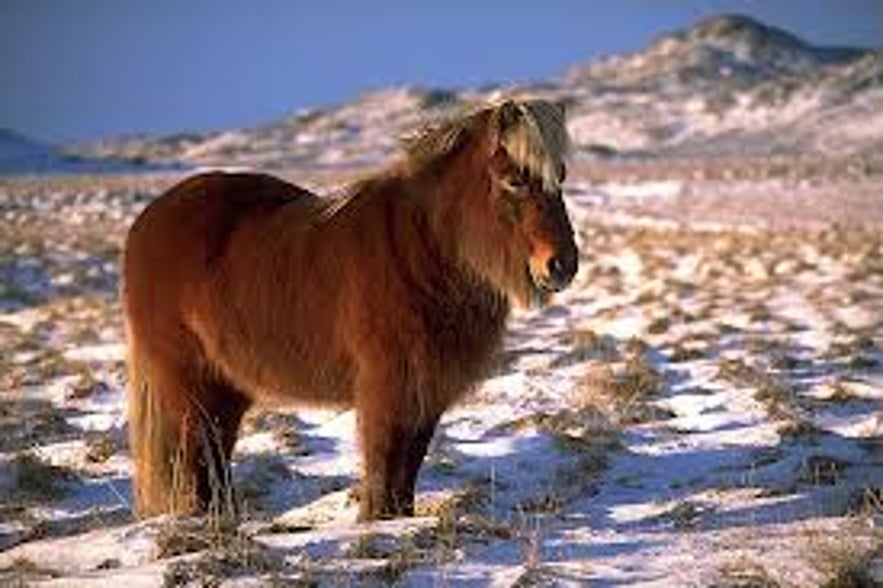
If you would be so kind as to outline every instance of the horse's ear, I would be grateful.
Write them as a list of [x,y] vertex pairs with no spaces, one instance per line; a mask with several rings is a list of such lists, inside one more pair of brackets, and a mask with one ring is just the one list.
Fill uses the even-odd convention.
[[506,100],[499,108],[499,116],[500,128],[504,130],[518,123],[522,116],[522,112],[521,107],[512,100]]
[[497,107],[494,119],[494,129],[498,138],[502,136],[508,130],[518,123],[523,115],[521,108],[512,100],[506,100]]
[[491,120],[490,169],[491,175],[497,182],[506,183],[507,179],[516,172],[517,168],[504,143],[507,133],[520,123],[523,113],[520,107],[512,100],[506,100],[494,109]]
[[567,105],[568,105],[567,101],[562,99],[551,102],[560,120],[566,120]]
[[491,115],[490,126],[490,155],[498,168],[500,163],[506,162],[510,159],[506,147],[504,146],[505,138],[510,131],[519,124],[524,115],[520,106],[514,100],[508,99],[494,107]]

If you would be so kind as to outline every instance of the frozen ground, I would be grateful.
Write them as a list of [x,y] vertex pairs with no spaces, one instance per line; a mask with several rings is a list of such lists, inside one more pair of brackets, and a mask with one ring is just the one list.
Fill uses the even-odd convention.
[[824,179],[802,184],[781,179],[734,182],[684,178],[579,180],[579,173],[570,186],[568,205],[580,238],[583,265],[573,287],[543,311],[515,315],[497,374],[444,418],[421,474],[417,518],[357,526],[351,490],[358,470],[351,412],[295,411],[251,414],[236,450],[235,473],[247,518],[236,530],[214,521],[131,520],[128,452],[125,445],[123,344],[119,312],[117,256],[125,227],[173,177],[2,180],[0,195],[0,583],[60,586],[257,585],[368,585],[821,586],[833,580],[869,579],[881,548],[879,525],[883,482],[883,212],[879,182]]

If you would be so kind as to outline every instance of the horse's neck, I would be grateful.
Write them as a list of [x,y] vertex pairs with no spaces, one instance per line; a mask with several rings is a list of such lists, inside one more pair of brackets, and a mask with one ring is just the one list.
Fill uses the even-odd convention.
[[427,224],[423,239],[431,243],[436,250],[440,261],[447,270],[462,274],[462,278],[472,281],[479,277],[470,260],[463,257],[462,243],[471,237],[467,234],[475,229],[472,225],[476,215],[474,210],[486,179],[480,175],[480,170],[474,171],[469,169],[470,160],[464,156],[461,160],[449,162],[440,169],[429,170],[410,179],[410,189],[418,201]]

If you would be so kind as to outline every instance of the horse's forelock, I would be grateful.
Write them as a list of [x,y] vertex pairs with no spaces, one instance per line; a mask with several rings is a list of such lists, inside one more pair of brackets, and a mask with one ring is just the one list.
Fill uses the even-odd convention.
[[531,174],[542,181],[545,189],[549,191],[556,191],[560,189],[562,178],[560,171],[569,146],[569,138],[566,130],[564,109],[561,104],[543,100],[524,100],[511,102],[518,110],[519,115],[501,131],[500,144],[518,166],[523,167]]
[[494,132],[500,145],[518,166],[526,168],[530,174],[541,180],[546,190],[553,191],[560,189],[561,179],[561,168],[569,146],[569,137],[566,129],[564,107],[559,103],[538,99],[510,100],[488,107],[436,122],[425,126],[404,141],[406,155],[411,162],[421,164],[443,157],[457,150],[481,121],[488,125],[488,130]]

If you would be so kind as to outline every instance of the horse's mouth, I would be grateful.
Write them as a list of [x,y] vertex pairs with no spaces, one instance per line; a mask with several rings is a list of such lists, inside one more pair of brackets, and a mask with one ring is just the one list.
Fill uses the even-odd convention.
[[548,259],[542,259],[533,258],[529,260],[527,270],[534,289],[545,297],[558,293],[567,288],[573,281],[577,272],[576,254],[570,255],[567,250],[563,254],[554,256]]
[[541,278],[534,281],[535,285],[542,293],[549,295],[557,293],[562,291],[569,285],[569,281],[565,282],[558,282],[548,279]]
[[551,276],[547,275],[538,275],[533,272],[529,271],[530,279],[536,291],[544,297],[547,297],[560,292],[567,288],[573,279],[555,279]]

